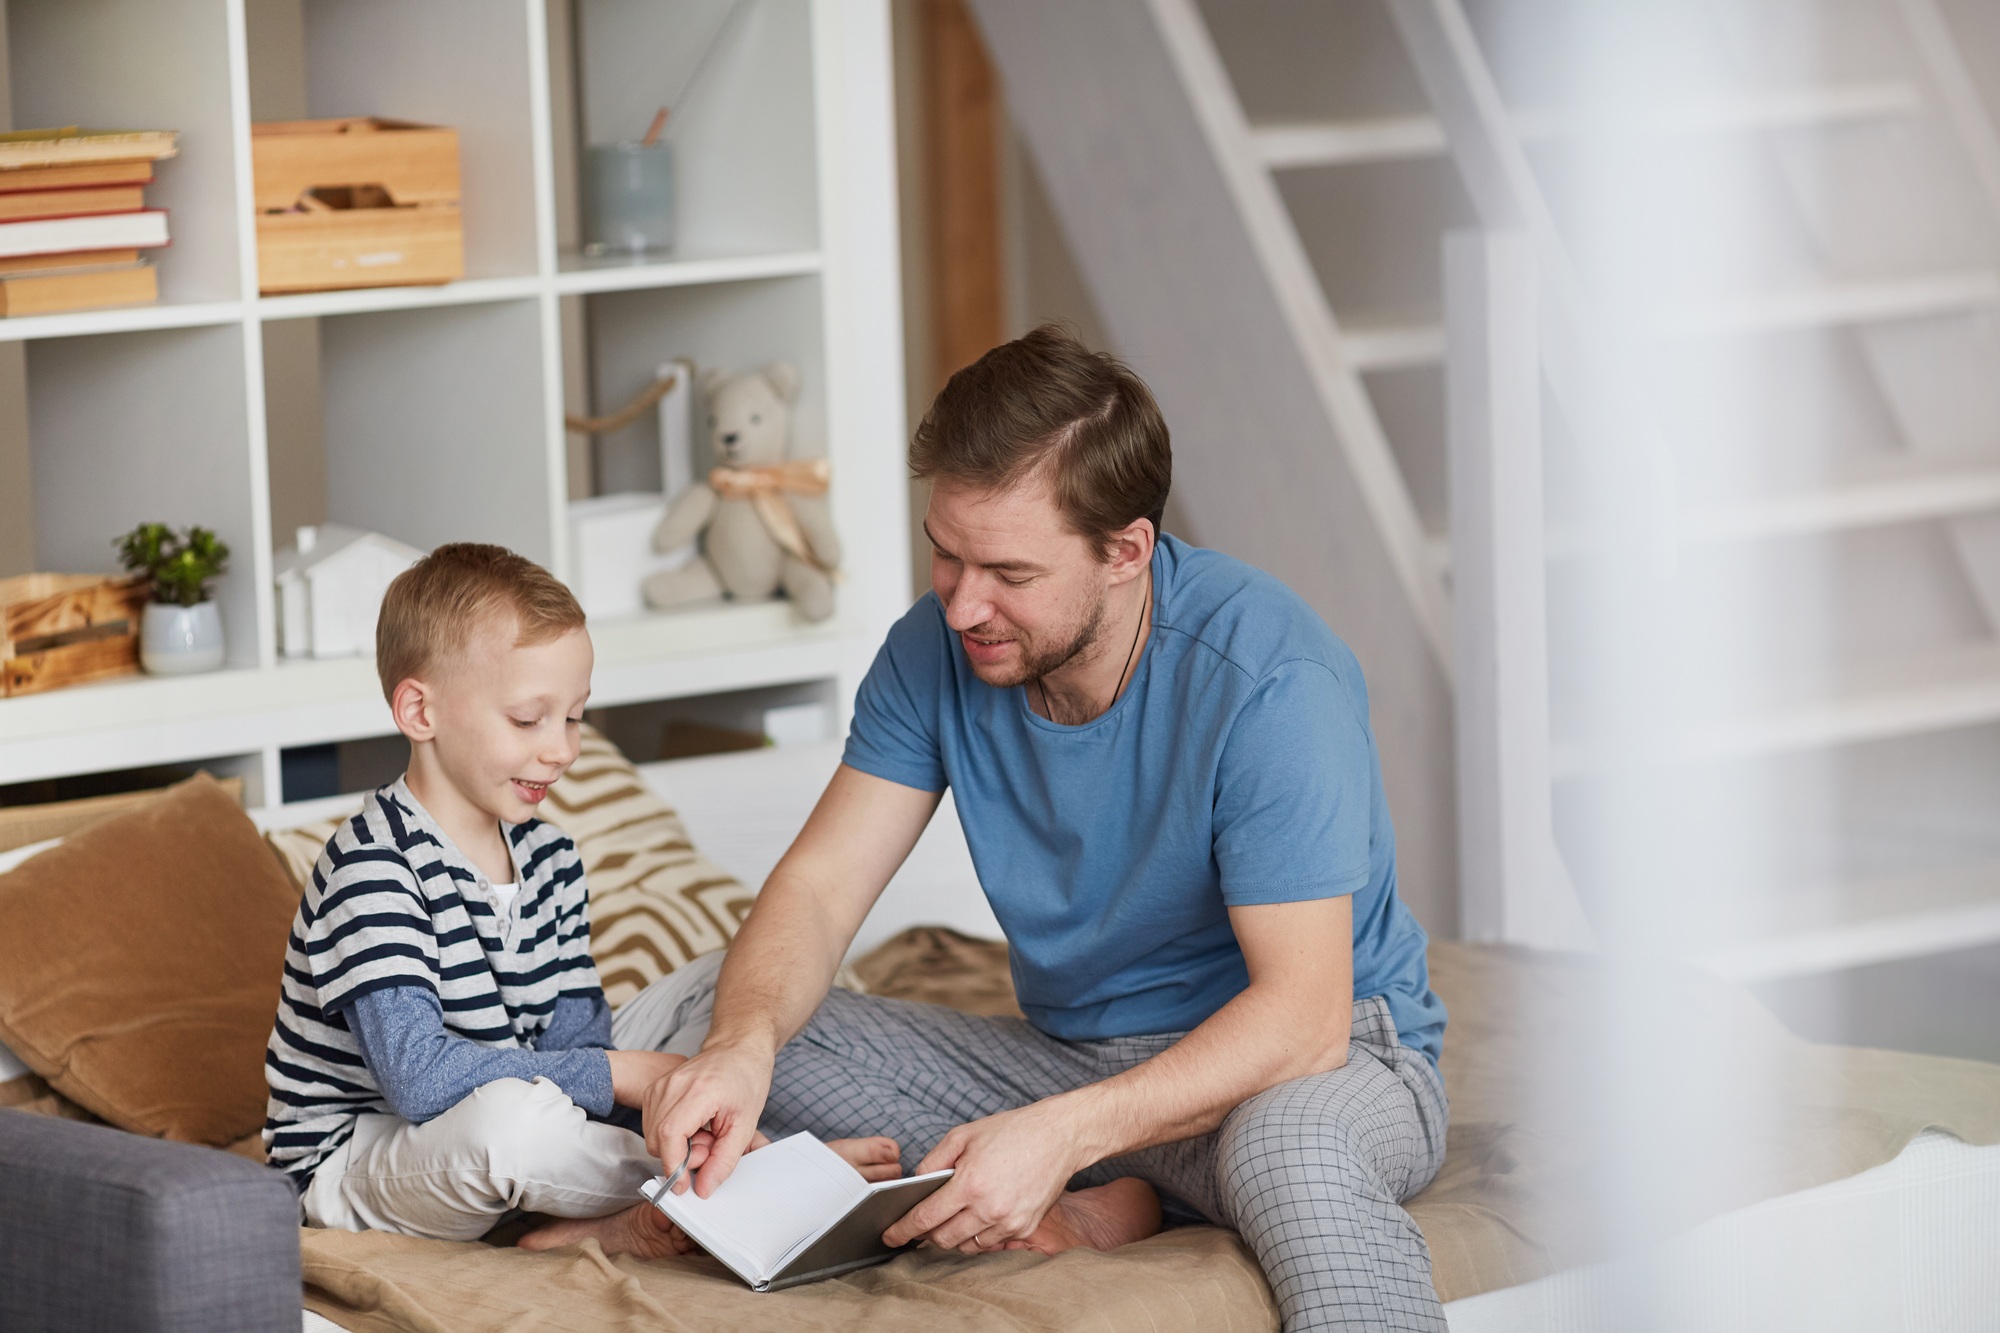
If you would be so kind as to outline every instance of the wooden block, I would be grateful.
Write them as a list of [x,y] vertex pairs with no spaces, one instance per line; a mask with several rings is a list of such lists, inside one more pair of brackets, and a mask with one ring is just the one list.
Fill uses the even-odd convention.
[[135,636],[151,584],[143,577],[36,573],[0,580],[0,656],[11,657],[34,648],[55,646],[41,642],[63,635],[120,624]]
[[259,213],[294,208],[306,192],[323,187],[378,185],[385,189],[398,205],[455,203],[461,198],[457,132],[453,129],[369,118],[343,118],[329,120],[257,123],[252,129],[255,206]]
[[12,697],[134,673],[139,670],[138,641],[136,634],[118,634],[9,658],[0,667],[4,675],[5,695]]
[[441,284],[464,276],[462,220],[456,205],[428,205],[414,208],[357,209],[306,213],[263,213],[258,215],[259,289],[266,294],[392,285]]

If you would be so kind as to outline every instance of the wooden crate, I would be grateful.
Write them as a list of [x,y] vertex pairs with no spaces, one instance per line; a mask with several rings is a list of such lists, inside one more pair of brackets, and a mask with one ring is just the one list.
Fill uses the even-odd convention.
[[0,580],[0,696],[22,695],[139,671],[139,628],[151,585],[147,578],[37,573]]
[[378,286],[440,284],[464,276],[458,136],[453,129],[372,118],[341,118],[315,121],[265,122],[253,126],[252,140],[260,289],[264,294]]

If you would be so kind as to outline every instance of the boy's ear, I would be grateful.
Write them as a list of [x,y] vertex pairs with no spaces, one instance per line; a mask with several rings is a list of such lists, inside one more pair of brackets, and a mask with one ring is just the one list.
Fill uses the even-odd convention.
[[435,725],[431,715],[431,695],[428,685],[412,676],[403,680],[396,687],[391,696],[392,716],[400,732],[413,741],[427,741],[435,735]]

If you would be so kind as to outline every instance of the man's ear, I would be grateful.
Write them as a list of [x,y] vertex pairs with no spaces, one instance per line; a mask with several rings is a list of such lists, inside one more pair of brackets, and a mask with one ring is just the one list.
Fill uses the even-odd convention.
[[1109,545],[1111,583],[1116,584],[1136,578],[1146,570],[1152,558],[1157,540],[1157,533],[1150,519],[1141,518],[1112,534]]
[[428,684],[412,676],[400,682],[392,693],[391,700],[392,716],[399,731],[413,742],[427,741],[435,735],[436,727],[432,715],[433,699]]

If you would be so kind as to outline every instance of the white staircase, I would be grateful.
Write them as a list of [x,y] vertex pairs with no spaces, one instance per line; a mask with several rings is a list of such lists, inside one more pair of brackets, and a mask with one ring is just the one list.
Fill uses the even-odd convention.
[[[1678,949],[1746,980],[1796,975],[2000,941],[2000,422],[2000,134],[1936,0],[1686,0],[1667,35],[1689,45],[1655,96],[1585,106],[1552,70],[1590,0],[1202,0],[978,0],[1023,131],[1106,322],[1127,355],[1169,344],[1210,306],[1171,307],[1181,266],[1258,284],[1275,311],[1255,352],[1305,366],[1332,440],[1257,441],[1266,450],[1331,448],[1381,543],[1381,566],[1442,663],[1452,661],[1445,606],[1453,561],[1491,560],[1492,548],[1452,553],[1445,442],[1442,240],[1466,224],[1527,236],[1541,277],[1540,353],[1551,391],[1547,553],[1552,590],[1630,535],[1627,525],[1566,503],[1563,479],[1608,440],[1654,455],[1656,539],[1695,620],[1735,636],[1714,653],[1686,650],[1687,712],[1671,725],[1673,775],[1722,861],[1690,897]],[[1687,189],[1663,208],[1726,197],[1733,213],[1685,218],[1692,249],[1726,234],[1727,259],[1607,335],[1605,275],[1631,264],[1581,224],[1575,161],[1614,145]],[[1464,920],[1472,933],[1549,945],[1575,938],[1558,901],[1562,859],[1512,856],[1525,835],[1488,812],[1467,825]],[[1556,626],[1555,742],[1460,797],[1545,819],[1498,789],[1553,778],[1560,812],[1616,754],[1563,711],[1561,597],[1551,597]],[[1176,252],[1159,234],[1162,210],[1211,208],[1175,192],[1203,177],[1187,158],[1200,155],[1228,217]],[[1310,506],[1218,468],[1204,479],[1242,517],[1264,504],[1274,524]],[[1605,345],[1644,346],[1646,373],[1606,391]],[[1507,698],[1472,705],[1461,681],[1461,726],[1500,736]],[[1155,126],[1141,153],[1112,127],[1134,116]],[[1729,861],[1731,839],[1756,844],[1740,865]]]

